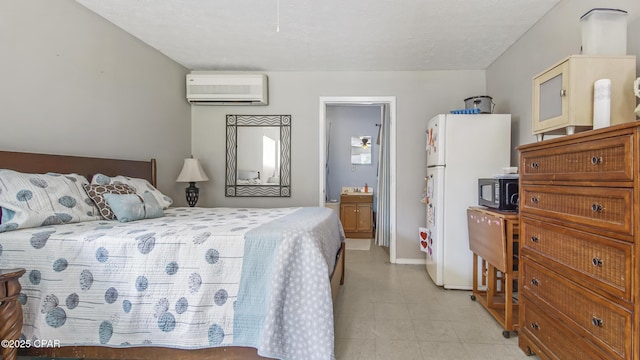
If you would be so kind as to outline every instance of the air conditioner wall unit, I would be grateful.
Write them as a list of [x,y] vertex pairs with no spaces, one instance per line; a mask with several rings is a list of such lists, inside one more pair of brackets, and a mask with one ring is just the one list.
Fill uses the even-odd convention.
[[197,74],[187,74],[186,79],[187,99],[191,104],[202,105],[268,105],[268,80],[266,75],[260,74],[211,74],[205,73]]

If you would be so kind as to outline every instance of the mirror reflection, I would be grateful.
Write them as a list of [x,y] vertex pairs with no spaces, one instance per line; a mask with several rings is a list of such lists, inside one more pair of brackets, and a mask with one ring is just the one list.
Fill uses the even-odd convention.
[[372,164],[371,149],[371,136],[351,136],[351,164]]
[[237,185],[280,185],[279,173],[280,161],[280,127],[263,127],[259,126],[251,127],[242,126],[237,128],[237,146],[239,150],[237,154]]
[[290,197],[290,127],[291,115],[227,115],[227,153],[225,189],[225,196],[241,196],[245,197],[258,196]]

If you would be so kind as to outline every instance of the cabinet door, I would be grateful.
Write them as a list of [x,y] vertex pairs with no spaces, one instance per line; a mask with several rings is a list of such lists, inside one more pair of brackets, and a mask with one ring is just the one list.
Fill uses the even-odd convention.
[[357,231],[371,231],[372,227],[372,213],[371,204],[357,204]]
[[545,130],[554,129],[569,125],[568,102],[567,92],[569,85],[569,67],[568,62],[564,62],[535,78],[533,82],[533,133],[539,133]]
[[346,204],[341,204],[341,220],[343,228],[345,232],[352,232],[357,231],[358,222],[357,213],[357,205],[354,203],[348,203]]

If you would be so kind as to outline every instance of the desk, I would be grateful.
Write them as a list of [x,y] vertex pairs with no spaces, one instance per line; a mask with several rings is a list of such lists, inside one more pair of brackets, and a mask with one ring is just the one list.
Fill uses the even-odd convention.
[[[467,211],[470,250],[473,252],[473,294],[470,299],[480,302],[487,310],[504,328],[503,335],[506,339],[510,337],[510,332],[518,330],[518,310],[517,299],[513,299],[514,283],[518,278],[518,250],[519,218],[517,212],[505,212],[479,207],[469,207]],[[481,278],[481,284],[486,286],[486,290],[479,290],[479,278]],[[479,258],[481,258],[481,274],[479,274]]]
[[[18,279],[25,273],[25,269],[12,269],[8,270],[0,270],[0,340],[18,340],[22,329],[23,320],[21,306],[18,302],[17,299],[21,289]],[[18,347],[1,346],[0,351],[3,360],[12,360],[16,359]]]

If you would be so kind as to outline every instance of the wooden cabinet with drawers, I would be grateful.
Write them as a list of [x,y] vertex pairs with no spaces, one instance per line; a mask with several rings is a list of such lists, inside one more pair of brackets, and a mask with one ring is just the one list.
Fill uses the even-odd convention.
[[373,238],[372,207],[373,195],[363,195],[341,194],[340,217],[346,237],[349,238]]
[[520,320],[519,347],[528,354],[535,353],[542,359],[640,359],[640,246],[640,218],[638,212],[640,201],[640,122],[632,122],[531,144],[520,146],[520,266]]

